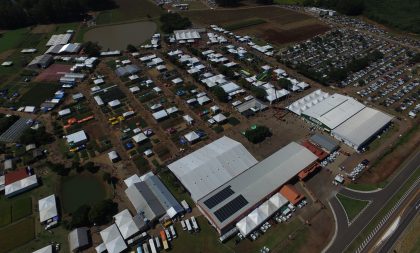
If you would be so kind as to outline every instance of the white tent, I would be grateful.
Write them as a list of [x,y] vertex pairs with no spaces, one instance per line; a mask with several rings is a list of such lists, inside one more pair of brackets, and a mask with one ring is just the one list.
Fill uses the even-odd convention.
[[284,196],[279,193],[277,193],[271,197],[268,201],[272,203],[275,207],[276,209],[280,209],[283,206],[288,203],[288,201]]
[[113,224],[100,232],[100,234],[108,252],[109,253],[119,253],[123,251],[127,248],[127,246],[117,227],[117,225]]
[[275,205],[268,200],[267,201],[262,204],[262,205],[258,207],[258,209],[262,214],[268,218],[269,217],[275,213],[278,209]]
[[200,137],[196,132],[192,131],[192,132],[185,134],[184,136],[187,140],[189,142],[193,142],[199,139],[200,139]]
[[242,235],[246,236],[255,229],[256,225],[249,217],[250,216],[246,216],[236,224],[236,226],[239,230]]
[[132,216],[128,210],[127,208],[114,216],[115,222],[115,223],[120,231],[124,239],[126,239],[130,237],[139,232],[139,229],[134,221]]
[[253,222],[254,223],[258,226],[259,225],[263,222],[268,218],[261,210],[257,208],[258,209],[253,210],[248,216]]
[[57,216],[58,214],[57,215],[56,199],[54,194],[39,200],[38,202],[40,218],[40,222],[42,223],[48,220]]

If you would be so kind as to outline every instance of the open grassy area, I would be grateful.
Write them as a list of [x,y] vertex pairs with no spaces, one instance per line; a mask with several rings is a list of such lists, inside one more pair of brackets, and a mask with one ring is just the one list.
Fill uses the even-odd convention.
[[24,197],[26,198],[20,198],[13,201],[12,206],[12,221],[14,222],[19,220],[32,214],[32,199],[28,197]]
[[384,182],[376,184],[372,184],[358,183],[350,183],[347,187],[354,190],[363,191],[371,191],[384,188],[388,182],[386,181],[384,181]]
[[7,225],[11,223],[11,208],[10,203],[6,202],[1,200],[0,203],[0,227],[6,226]]
[[267,22],[267,21],[263,19],[253,18],[254,19],[249,19],[243,20],[236,22],[224,25],[223,27],[228,30],[233,30],[231,31],[237,30],[243,28],[250,27],[256,25],[262,24]]
[[0,38],[0,53],[5,51],[8,50],[13,49],[19,46],[24,40],[27,36],[28,30],[28,28],[23,28],[21,29],[13,30],[5,32]]
[[379,223],[383,218],[395,205],[401,198],[406,192],[420,176],[420,168],[418,168],[403,185],[398,192],[396,192],[384,207],[377,214],[371,221],[363,230],[353,241],[345,251],[347,253],[355,252],[356,250],[366,238]]
[[70,213],[74,211],[82,205],[87,204],[93,204],[102,200],[107,196],[104,182],[95,176],[89,175],[76,175],[74,176],[69,176],[62,179],[60,196],[62,201],[63,208],[66,212]]
[[368,201],[364,201],[351,198],[348,197],[340,194],[337,194],[337,197],[343,206],[347,214],[348,220],[351,221],[365,208],[368,203]]
[[101,25],[122,22],[126,21],[133,20],[147,19],[157,17],[162,13],[162,9],[157,6],[154,2],[147,0],[116,0],[116,2],[119,7],[115,9],[103,11],[97,16],[96,20],[96,24]]
[[54,94],[60,87],[58,84],[54,83],[32,83],[28,84],[29,88],[22,96],[19,100],[18,103],[19,105],[23,105],[38,106],[47,99],[52,99],[54,95]]
[[30,217],[22,220],[9,226],[0,229],[0,253],[5,253],[17,247],[30,241],[35,238],[35,229],[34,218]]

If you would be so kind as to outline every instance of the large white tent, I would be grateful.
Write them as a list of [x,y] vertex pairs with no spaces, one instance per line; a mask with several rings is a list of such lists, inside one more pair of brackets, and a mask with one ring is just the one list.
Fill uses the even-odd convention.
[[258,208],[259,212],[263,214],[265,217],[269,217],[275,213],[279,208],[276,207],[273,203],[268,200],[262,204]]
[[272,204],[278,209],[279,209],[283,206],[288,203],[288,201],[284,196],[279,193],[277,193],[273,195],[268,201]]
[[42,223],[48,220],[57,216],[58,215],[57,210],[56,202],[56,198],[54,194],[39,200],[38,202],[40,218],[40,222]]
[[239,230],[241,234],[245,236],[247,235],[255,229],[256,225],[251,219],[249,216],[246,216],[236,224],[236,226]]
[[124,239],[127,239],[139,232],[139,228],[133,219],[133,218],[127,208],[114,216],[115,222],[115,223],[120,231]]
[[254,223],[258,226],[259,225],[263,222],[268,218],[259,208],[256,208],[248,215],[253,222]]
[[100,232],[100,234],[108,252],[109,253],[119,253],[123,251],[127,248],[127,246],[116,224],[113,224]]

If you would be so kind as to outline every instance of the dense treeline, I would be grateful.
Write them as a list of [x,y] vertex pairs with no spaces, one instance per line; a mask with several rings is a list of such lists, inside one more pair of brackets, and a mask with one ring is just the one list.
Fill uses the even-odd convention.
[[166,33],[171,33],[175,30],[180,30],[185,29],[191,27],[192,23],[191,22],[187,17],[183,17],[178,13],[168,13],[160,16],[161,26],[162,31]]
[[358,15],[362,14],[375,21],[403,30],[420,33],[420,21],[419,17],[420,9],[420,1],[410,0],[397,0],[399,1],[391,0],[304,0],[302,5],[311,6],[317,6],[336,10],[344,14],[351,15]]
[[101,10],[115,7],[113,0],[0,0],[0,28],[5,29],[12,29],[37,24],[43,24],[81,20],[86,17],[86,12],[94,10]]

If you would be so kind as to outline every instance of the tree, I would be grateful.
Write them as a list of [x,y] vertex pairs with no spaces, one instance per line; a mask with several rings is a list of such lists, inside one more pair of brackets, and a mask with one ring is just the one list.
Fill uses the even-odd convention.
[[134,45],[130,44],[128,44],[127,47],[127,51],[133,53],[133,52],[137,52],[138,51],[136,47]]
[[162,14],[160,17],[161,27],[162,31],[166,33],[171,33],[175,30],[179,30],[188,28],[192,25],[191,21],[186,17],[182,17],[179,13],[165,13],[167,14]]
[[36,129],[29,128],[25,130],[22,134],[19,139],[20,143],[25,144],[25,145],[34,143],[38,145],[38,146],[43,145],[50,143],[54,141],[54,137],[49,133],[46,132],[45,127],[42,126],[35,130]]
[[265,140],[265,138],[271,136],[271,132],[270,131],[267,127],[263,126],[257,126],[256,128],[247,130],[245,133],[245,137],[251,142],[255,144],[258,143],[259,143]]
[[269,5],[273,4],[274,1],[272,0],[256,0],[257,5],[258,4],[265,5]]
[[94,174],[98,172],[99,170],[99,166],[94,166],[96,165],[92,162],[90,161],[88,162],[83,165],[84,169],[85,169],[91,173]]
[[211,90],[213,94],[214,94],[219,101],[227,103],[229,99],[229,95],[225,92],[223,88],[219,86],[216,86],[211,89]]
[[112,177],[110,173],[106,172],[104,172],[102,177],[104,181],[108,183],[109,185],[111,182]]
[[118,204],[109,199],[107,199],[99,202],[93,205],[89,211],[88,215],[89,217],[89,221],[97,225],[102,225],[107,223],[111,221],[113,216],[118,212]]
[[257,99],[264,100],[266,100],[267,93],[266,90],[260,87],[257,87],[253,86],[251,90],[254,95]]
[[81,205],[77,210],[72,213],[70,225],[71,228],[74,228],[86,226],[90,226],[91,224],[90,220],[89,219],[89,214],[91,207],[87,205]]
[[100,55],[101,47],[102,46],[99,46],[97,42],[93,42],[89,41],[83,44],[84,52],[90,57],[98,57]]
[[289,79],[285,78],[280,78],[277,82],[277,83],[280,88],[287,89],[291,89],[292,85],[291,81]]
[[221,6],[224,7],[231,7],[238,6],[240,2],[240,0],[216,0],[216,3]]
[[337,4],[337,5],[336,9],[340,12],[347,15],[361,15],[364,9],[364,1],[362,0],[339,0]]

